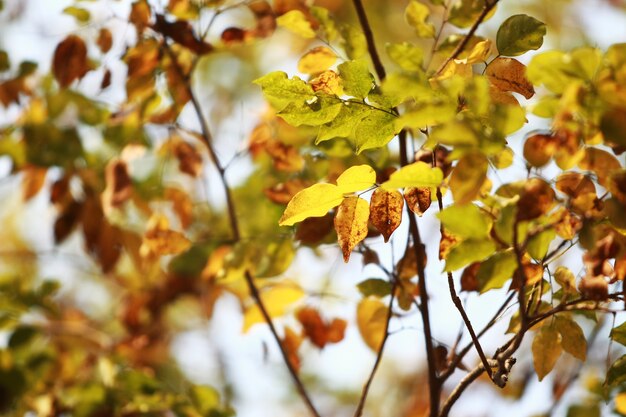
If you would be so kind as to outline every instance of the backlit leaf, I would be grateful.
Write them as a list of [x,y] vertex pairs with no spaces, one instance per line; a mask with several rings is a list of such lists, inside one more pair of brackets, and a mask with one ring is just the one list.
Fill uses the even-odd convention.
[[359,122],[355,129],[354,138],[357,154],[365,150],[379,148],[384,146],[391,141],[398,131],[395,126],[396,116],[392,114],[382,111],[373,111]]
[[533,360],[535,370],[540,381],[548,374],[550,373],[556,363],[562,352],[561,337],[560,333],[553,326],[544,326],[538,331],[533,340],[532,346]]
[[533,86],[528,80],[525,75],[526,71],[526,67],[518,61],[512,58],[499,57],[492,61],[486,68],[486,75],[491,83],[498,88],[504,91],[515,92],[523,95],[526,99],[530,99],[534,94],[534,90]]
[[347,95],[362,99],[366,97],[374,86],[374,80],[369,70],[367,63],[363,60],[355,60],[342,63],[337,68],[341,77],[344,91]]
[[356,285],[360,292],[364,297],[373,296],[381,298],[390,294],[391,292],[391,286],[390,282],[382,279],[374,278],[369,278]]
[[386,320],[388,312],[386,305],[376,298],[369,297],[361,300],[357,307],[357,324],[360,334],[367,346],[375,352],[378,351],[385,335]]
[[370,202],[370,220],[377,230],[381,232],[384,238],[386,243],[393,232],[401,224],[403,205],[404,201],[401,193],[395,190],[388,191],[382,188],[377,188],[372,195]]
[[[486,0],[456,0],[451,7],[449,18],[449,22],[458,27],[463,28],[471,26],[476,20],[483,10],[486,5]],[[488,20],[495,12],[496,8],[494,7],[487,15],[484,20]]]
[[580,326],[573,320],[557,315],[554,324],[556,328],[561,335],[561,344],[564,350],[576,358],[582,361],[586,361],[587,347],[587,343],[583,332]]
[[368,228],[367,226],[370,212],[369,205],[364,199],[354,196],[343,199],[337,211],[334,222],[335,227],[338,237],[338,242],[343,254],[344,261],[347,263],[351,253],[355,246],[367,236]]
[[473,204],[461,205],[456,204],[448,207],[436,215],[447,230],[456,235],[463,238],[479,238],[488,236],[492,225],[492,220],[489,215]]
[[440,185],[443,179],[443,172],[437,167],[433,168],[431,165],[423,162],[418,162],[407,165],[392,173],[388,181],[385,182],[381,185],[384,189],[391,190],[399,188],[414,187],[436,187]]
[[253,81],[262,88],[264,96],[273,107],[279,111],[283,109],[291,103],[302,103],[315,97],[312,87],[298,77],[289,78],[285,72],[275,71]]
[[[292,283],[289,284],[275,285],[262,290],[260,295],[270,317],[275,318],[284,315],[292,305],[301,299],[305,294],[301,288]],[[266,322],[256,303],[245,310],[242,332],[246,332],[255,324]]]
[[535,50],[540,48],[543,43],[543,38],[546,33],[546,25],[542,22],[525,14],[518,14],[510,17],[502,23],[497,33],[496,43],[500,55],[509,56],[515,56],[520,55],[530,50]]
[[428,187],[408,187],[404,189],[403,195],[409,209],[416,214],[421,217],[430,206],[432,201],[431,194],[431,189]]
[[471,263],[483,260],[491,255],[496,249],[495,243],[489,239],[467,239],[450,249],[450,251],[445,259],[446,261],[444,271],[451,272],[461,268]]
[[623,355],[614,362],[608,370],[604,384],[609,387],[613,387],[626,381],[626,355]]
[[612,329],[610,335],[611,339],[625,346],[626,346],[626,322],[625,322],[620,325]]
[[277,25],[286,29],[295,34],[308,39],[315,37],[315,31],[312,29],[311,24],[301,10],[291,10],[286,13],[278,17],[276,20]]
[[292,198],[279,221],[279,225],[284,226],[290,226],[309,217],[320,217],[326,215],[327,212],[341,203],[343,199],[343,193],[340,188],[333,184],[319,183],[300,191]]
[[449,182],[449,186],[454,198],[454,201],[458,204],[465,204],[470,202],[478,197],[482,185],[485,181],[488,167],[488,160],[482,153],[470,153],[463,156],[459,161],[452,172]]
[[626,109],[622,108],[616,108],[605,112],[602,116],[600,124],[600,129],[606,141],[616,145],[626,146]]
[[416,0],[411,0],[405,11],[405,18],[408,24],[414,29],[417,36],[423,38],[435,37],[435,28],[431,23],[427,23],[427,20],[430,14],[430,11],[427,6]]
[[340,100],[327,98],[316,97],[312,102],[293,102],[289,104],[277,113],[280,117],[293,126],[309,125],[310,126],[318,126],[332,121],[339,113],[344,105]]
[[318,74],[328,69],[337,59],[337,57],[333,51],[327,47],[321,46],[312,49],[300,58],[298,65],[298,71],[307,74]]
[[421,71],[423,62],[424,52],[422,48],[407,42],[402,43],[393,43],[385,45],[387,53],[393,62],[398,65],[402,69],[408,71]]
[[559,266],[556,270],[554,274],[555,281],[559,284],[565,293],[573,294],[577,293],[576,287],[575,276],[568,268],[563,266]]
[[53,58],[52,69],[54,75],[61,87],[68,87],[74,80],[81,79],[91,69],[88,62],[87,55],[87,48],[84,41],[78,35],[69,35],[60,43],[56,47]]
[[552,228],[539,233],[532,237],[528,241],[527,248],[528,252],[533,258],[538,260],[542,259],[547,254],[549,247],[551,243],[556,237],[556,231]]
[[333,120],[328,123],[321,125],[316,140],[316,144],[319,144],[320,142],[336,138],[347,138],[352,136],[357,126],[365,116],[371,113],[371,111],[363,111],[362,107],[357,104],[344,104],[341,108],[337,116]]
[[336,181],[337,185],[342,193],[351,193],[368,189],[374,185],[376,181],[376,173],[373,168],[368,165],[357,165],[349,168],[338,177]]
[[501,288],[513,275],[518,266],[516,256],[512,249],[504,251],[495,254],[488,259],[481,263],[477,273],[478,286],[481,293],[492,289]]
[[321,349],[328,343],[336,343],[342,340],[344,336],[345,330],[347,324],[345,320],[339,319],[335,319],[328,323],[323,320],[318,310],[308,307],[297,310],[296,317],[303,327],[304,335],[316,346]]

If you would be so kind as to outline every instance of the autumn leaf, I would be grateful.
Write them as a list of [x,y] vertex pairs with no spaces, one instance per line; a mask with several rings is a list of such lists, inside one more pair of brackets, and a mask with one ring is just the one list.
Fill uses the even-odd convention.
[[561,337],[560,333],[553,326],[543,326],[536,334],[533,340],[532,347],[533,361],[535,370],[540,381],[548,374],[550,373],[556,363],[562,352]]
[[160,213],[155,212],[151,217],[148,222],[140,250],[141,255],[145,257],[179,254],[185,251],[191,246],[191,242],[181,233],[170,229],[167,217]]
[[87,48],[83,39],[76,35],[70,35],[57,45],[54,54],[52,66],[53,73],[56,79],[62,88],[66,88],[74,81],[82,78],[91,68],[88,62],[87,55]]
[[376,181],[376,173],[369,165],[360,165],[358,166],[354,166],[349,168],[340,175],[337,179],[337,185],[341,192],[346,193],[351,193],[364,190],[373,186]]
[[426,211],[430,206],[432,201],[431,194],[431,189],[428,187],[406,187],[404,191],[403,195],[409,209],[416,214],[421,217]]
[[102,194],[102,203],[105,213],[109,213],[111,209],[118,208],[131,198],[133,192],[132,181],[128,172],[128,168],[127,163],[119,159],[112,159],[107,165],[105,171],[106,188]]
[[314,38],[315,36],[315,32],[311,26],[311,24],[301,10],[291,10],[277,18],[276,21],[277,25],[286,29],[295,34],[307,39]]
[[321,349],[328,343],[337,343],[343,339],[345,330],[347,324],[345,320],[339,319],[333,319],[330,323],[326,323],[322,318],[318,310],[307,307],[297,310],[296,317],[302,325],[305,336],[316,346]]
[[440,185],[443,179],[443,174],[440,168],[435,167],[435,168],[424,162],[417,162],[403,167],[391,174],[389,180],[380,185],[383,188],[389,190],[408,187],[436,187]]
[[580,326],[573,320],[560,316],[556,316],[554,324],[561,336],[561,344],[564,350],[576,358],[582,361],[586,361],[587,347],[587,343],[583,332]]
[[22,169],[23,174],[22,187],[22,196],[25,202],[31,199],[39,193],[45,183],[45,179],[47,175],[48,169],[34,166],[29,166]]
[[357,324],[360,334],[367,346],[375,352],[379,350],[382,342],[385,336],[386,324],[388,311],[386,305],[376,298],[369,297],[361,300],[357,307]]
[[343,254],[344,261],[347,263],[351,253],[355,246],[367,236],[368,230],[367,226],[370,212],[369,204],[363,199],[355,196],[344,199],[338,209],[334,222],[335,227],[338,237],[338,242]]
[[320,46],[312,49],[300,58],[298,65],[298,71],[307,74],[318,74],[328,69],[337,59],[336,54],[330,49],[328,47]]
[[338,186],[331,184],[319,183],[300,191],[292,198],[279,221],[279,225],[284,226],[290,226],[309,217],[320,217],[325,215],[331,209],[342,203],[344,196],[342,191]]
[[382,188],[377,188],[372,195],[370,202],[370,220],[375,227],[383,234],[384,240],[386,243],[395,229],[400,225],[402,217],[403,201],[402,194],[396,190],[388,191]]
[[546,33],[546,26],[543,22],[524,14],[518,14],[510,17],[504,21],[498,30],[496,42],[500,55],[509,56],[515,56],[520,55],[530,50],[537,50],[542,46],[544,37]]
[[502,91],[515,92],[523,95],[526,99],[530,99],[534,94],[534,87],[528,80],[525,75],[525,66],[517,60],[510,58],[498,57],[489,64],[486,69],[486,74],[490,82]]
[[449,186],[454,198],[454,201],[458,204],[466,204],[477,198],[480,192],[482,184],[485,182],[488,166],[488,160],[482,153],[470,153],[463,156],[459,161],[452,172],[449,182]]
[[283,347],[287,353],[287,359],[295,370],[298,372],[300,368],[301,364],[301,360],[298,352],[302,342],[303,338],[290,328],[286,326],[284,330],[284,335],[281,341]]
[[[284,315],[291,306],[302,298],[305,294],[301,288],[293,283],[285,284],[272,286],[265,288],[261,291],[261,298],[265,306],[270,317],[274,318]],[[256,303],[245,310],[244,315],[243,328],[242,330],[245,334],[253,325],[266,322],[257,304]]]

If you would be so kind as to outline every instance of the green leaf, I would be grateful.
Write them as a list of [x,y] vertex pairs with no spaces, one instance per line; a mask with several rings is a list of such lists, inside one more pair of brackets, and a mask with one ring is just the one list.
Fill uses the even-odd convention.
[[403,167],[391,174],[389,180],[380,185],[385,189],[390,190],[408,187],[436,187],[440,185],[443,179],[443,174],[440,169],[423,162],[417,162]]
[[411,97],[415,98],[424,96],[428,97],[432,96],[433,92],[431,88],[427,83],[425,77],[415,73],[410,74],[402,73],[390,73],[383,82],[381,88],[384,94],[392,98],[392,102],[396,105],[401,103],[406,99]]
[[324,183],[319,183],[300,191],[292,198],[279,221],[279,225],[284,226],[290,226],[309,217],[322,217],[332,208],[340,204],[343,200],[343,192],[336,185]]
[[532,348],[534,368],[540,381],[548,374],[550,373],[556,363],[562,352],[561,337],[560,333],[553,326],[543,326],[538,332],[533,339]]
[[501,288],[512,276],[518,265],[514,250],[510,249],[495,254],[483,262],[480,266],[477,274],[477,278],[479,283],[479,288],[481,293],[485,292],[491,289]]
[[360,99],[365,99],[374,86],[374,79],[369,70],[367,63],[362,60],[357,60],[355,61],[347,61],[338,66],[339,73],[342,80],[343,89],[345,94]]
[[210,415],[211,411],[216,408],[220,406],[220,399],[219,392],[213,388],[209,386],[194,386],[191,390],[191,395],[190,395],[195,407],[197,408],[201,415]]
[[415,31],[417,36],[423,38],[435,37],[435,29],[433,25],[426,22],[430,14],[428,7],[416,0],[411,0],[405,11],[405,18],[407,22]]
[[609,387],[612,387],[626,382],[626,355],[623,355],[614,362],[608,370],[604,384]]
[[543,84],[551,91],[558,94],[562,93],[566,87],[577,79],[572,75],[568,57],[564,52],[558,51],[549,51],[533,56],[526,69],[526,77],[535,85],[539,85]]
[[385,297],[391,293],[391,285],[389,282],[382,279],[374,278],[369,278],[356,285],[358,289],[364,297],[371,296],[375,296],[379,298]]
[[393,62],[399,66],[402,70],[421,72],[422,68],[424,53],[423,49],[413,44],[406,42],[401,43],[391,43],[386,45],[386,49],[387,53]]
[[38,332],[36,328],[32,326],[21,326],[16,328],[14,332],[11,335],[8,342],[8,347],[12,349],[16,349],[24,346],[28,344],[37,336]]
[[323,7],[316,6],[312,6],[309,10],[314,17],[318,21],[327,41],[333,41],[338,38],[339,34],[336,23],[335,22],[330,15],[329,10]]
[[2,50],[0,50],[0,72],[3,72],[9,70],[11,66],[9,56],[6,51]]
[[364,57],[368,54],[367,45],[367,41],[361,29],[351,25],[344,25],[339,29],[343,38],[343,46],[348,57],[353,60],[359,59]]
[[278,17],[276,20],[277,25],[286,29],[304,38],[310,39],[315,37],[315,31],[312,29],[311,24],[301,10],[291,10],[286,13]]
[[353,136],[356,126],[360,123],[363,118],[375,110],[370,109],[358,104],[347,102],[341,108],[339,113],[331,122],[321,125],[316,140],[316,144],[328,140],[341,137],[346,138]]
[[[420,129],[445,123],[453,119],[457,112],[456,105],[450,102],[441,101],[435,102],[426,101],[417,105],[416,107],[405,113],[400,117],[396,123],[396,127],[399,128],[410,127],[416,129]],[[436,133],[434,128],[432,133]]]
[[349,168],[340,175],[337,179],[337,185],[342,193],[346,194],[364,190],[373,186],[376,181],[376,173],[373,168],[367,165],[357,165]]
[[549,247],[551,243],[556,237],[556,233],[554,229],[548,229],[536,235],[529,239],[527,247],[528,252],[533,258],[538,260],[542,259],[547,254]]
[[[448,21],[454,25],[461,28],[465,28],[470,26],[474,23],[485,7],[485,0],[457,0],[451,8]],[[494,7],[487,15],[484,20],[488,20],[494,13],[496,8]]]
[[601,417],[602,413],[601,414],[600,404],[596,403],[591,404],[575,404],[570,406],[567,411],[566,417]]
[[[454,122],[447,123],[433,127],[430,138],[438,143],[451,146],[467,146],[478,145],[479,141],[477,134],[468,124],[461,121],[452,121]],[[438,116],[443,117],[447,116],[444,112]]]
[[63,13],[73,17],[80,23],[87,23],[90,19],[90,12],[87,10],[78,7],[72,6],[71,6],[64,8]]
[[530,50],[537,50],[542,46],[544,37],[546,33],[546,25],[542,22],[525,14],[518,14],[510,17],[504,21],[498,30],[496,40],[497,48],[500,54],[506,56],[518,56]]
[[452,248],[446,259],[444,271],[449,272],[456,270],[474,262],[481,261],[491,255],[496,249],[494,242],[489,239],[467,239]]
[[292,103],[304,103],[305,101],[314,99],[315,95],[312,87],[298,77],[294,77],[290,80],[285,72],[275,71],[253,81],[253,82],[261,87],[264,95],[266,99],[276,110],[280,111]]
[[612,329],[610,335],[611,339],[625,346],[626,346],[626,322],[625,322],[620,325]]
[[492,222],[490,217],[476,206],[472,204],[462,205],[455,204],[448,207],[436,215],[447,230],[456,235],[463,238],[480,238],[489,236],[489,232],[491,228]]
[[293,126],[309,125],[310,126],[317,126],[325,124],[335,119],[344,105],[342,101],[335,99],[316,97],[313,101],[307,102],[290,103],[282,110],[276,113],[288,123]]
[[368,115],[355,127],[354,140],[356,147],[356,152],[360,154],[363,150],[384,147],[396,135],[397,131],[395,127],[395,122],[397,117],[392,114],[382,111],[373,111]]
[[560,316],[556,316],[554,324],[561,335],[561,344],[564,350],[576,358],[582,361],[586,361],[587,343],[584,334],[580,326],[573,320]]

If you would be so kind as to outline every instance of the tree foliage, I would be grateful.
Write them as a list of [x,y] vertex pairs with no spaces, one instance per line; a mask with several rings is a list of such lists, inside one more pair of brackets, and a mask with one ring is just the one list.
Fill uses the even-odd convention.
[[[173,360],[172,343],[182,332],[214,322],[240,320],[242,333],[265,327],[270,354],[280,356],[309,415],[393,415],[445,417],[474,384],[490,384],[500,395],[520,398],[533,380],[544,381],[552,399],[541,411],[550,416],[568,388],[582,382],[581,371],[610,358],[602,374],[590,370],[584,398],[569,401],[567,415],[598,415],[604,404],[626,415],[626,359],[619,345],[626,345],[626,325],[616,321],[625,305],[626,241],[626,44],[558,50],[543,45],[551,26],[532,13],[510,13],[496,0],[411,0],[407,2],[307,2],[299,0],[120,2],[109,17],[98,16],[109,2],[76,0],[62,12],[74,20],[75,29],[59,38],[48,62],[12,62],[13,45],[0,52],[1,155],[8,172],[2,212],[0,294],[0,324],[7,341],[0,350],[0,412],[12,415],[71,416],[228,416],[236,414],[228,380],[197,384]],[[373,354],[372,363],[356,363],[368,376],[360,393],[328,395],[307,362],[333,348],[354,349],[351,330]],[[406,325],[419,329],[419,344],[411,347],[423,360],[408,382],[397,375],[388,378],[388,390],[405,401],[379,413],[375,391],[367,401],[386,347]],[[236,112],[233,102],[248,101],[261,92],[268,105],[255,103],[256,120],[245,142],[238,145],[220,126],[221,118]],[[334,276],[314,290],[307,263],[323,265],[339,253],[350,268],[350,293],[332,295]],[[293,62],[288,73],[269,62],[281,43]],[[400,37],[379,21],[386,12],[404,17]],[[457,338],[442,340],[441,323],[462,325]],[[241,313],[236,319],[219,307],[235,299]],[[55,273],[47,270],[50,256],[64,265]],[[471,303],[492,318],[477,321]],[[70,257],[74,257],[90,271],[82,274]],[[106,300],[98,312],[96,299]],[[434,313],[445,309],[446,320]]]

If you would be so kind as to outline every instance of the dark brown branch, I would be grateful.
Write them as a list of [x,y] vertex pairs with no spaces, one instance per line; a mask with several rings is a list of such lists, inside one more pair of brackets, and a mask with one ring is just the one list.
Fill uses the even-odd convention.
[[447,417],[451,409],[454,404],[460,397],[467,387],[473,383],[485,370],[483,364],[481,363],[463,378],[443,404],[439,417]]
[[474,34],[480,25],[489,13],[497,4],[499,0],[488,0],[485,2],[485,6],[480,14],[472,26],[469,31],[457,46],[451,55],[442,63],[438,69],[435,74],[436,75],[440,74],[450,62],[457,58],[465,49]]
[[[213,138],[203,113],[202,108],[198,100],[191,87],[190,81],[190,77],[185,74],[179,64],[176,56],[165,39],[163,43],[165,50],[169,56],[175,69],[182,80],[185,80],[185,88],[192,104],[201,128],[201,139],[207,148],[210,156],[219,174],[226,198],[227,202],[227,210],[234,241],[241,241],[241,235],[234,202],[231,191],[226,179],[226,170],[221,164],[214,147],[213,142]],[[284,361],[300,395],[310,412],[315,417],[321,417],[307,392],[296,370],[291,363],[271,318],[267,311],[253,277],[249,271],[245,271],[245,279],[249,290],[270,329],[274,339],[278,345]]]
[[356,10],[358,19],[366,39],[369,54],[371,58],[377,75],[380,81],[384,80],[386,76],[386,72],[379,55],[376,47],[371,27],[368,20],[362,1],[363,0],[353,0],[353,3]]
[[354,417],[359,417],[362,415],[371,384],[374,378],[383,356],[383,351],[389,335],[389,327],[391,318],[393,314],[392,310],[394,298],[398,283],[399,278],[395,277],[392,284],[391,292],[385,324],[385,332],[376,356],[375,361],[369,376],[363,388],[360,399],[354,414]]

